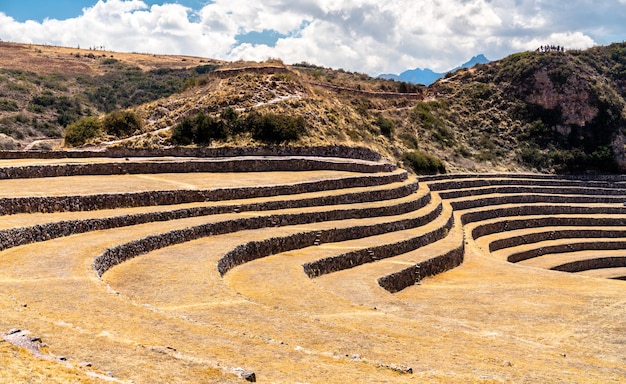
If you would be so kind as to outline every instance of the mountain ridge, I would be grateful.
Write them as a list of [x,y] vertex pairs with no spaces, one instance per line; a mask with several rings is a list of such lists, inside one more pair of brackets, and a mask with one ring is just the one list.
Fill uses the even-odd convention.
[[491,61],[484,56],[484,54],[481,54],[474,56],[469,60],[461,65],[454,68],[448,71],[439,73],[427,68],[422,69],[418,68],[407,70],[398,75],[394,74],[382,74],[377,77],[391,80],[408,82],[415,84],[422,84],[427,86],[444,77],[449,73],[452,73],[462,68],[470,68],[478,64],[485,64]]

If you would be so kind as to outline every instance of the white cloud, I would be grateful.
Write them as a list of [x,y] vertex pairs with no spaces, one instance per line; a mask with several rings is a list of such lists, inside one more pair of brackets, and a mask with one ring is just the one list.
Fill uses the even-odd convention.
[[[427,67],[440,71],[448,70],[480,52],[494,60],[519,50],[534,49],[543,44],[561,45],[570,48],[584,48],[603,42],[604,35],[620,41],[626,39],[622,25],[626,15],[626,0],[607,0],[599,4],[584,0],[553,1],[539,0],[439,0],[427,1],[393,0],[303,0],[296,2],[284,0],[216,0],[195,11],[178,4],[170,4],[147,6],[143,1],[101,0],[78,17],[66,20],[46,20],[40,23],[29,21],[21,24],[0,12],[0,37],[4,40],[86,47],[103,45],[110,50],[197,55],[222,59],[239,59],[264,60],[270,57],[279,57],[288,62],[306,61],[321,65],[376,74],[384,72],[400,72],[408,68]],[[273,46],[236,43],[237,35],[265,30],[277,31],[282,37]]]

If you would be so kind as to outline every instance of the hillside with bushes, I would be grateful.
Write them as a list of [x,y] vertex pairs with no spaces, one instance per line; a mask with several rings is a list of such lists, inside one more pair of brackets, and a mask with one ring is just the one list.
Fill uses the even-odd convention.
[[[456,71],[428,87],[371,77],[364,74],[326,68],[307,63],[288,66],[276,59],[261,63],[243,62],[229,63],[200,58],[129,54],[19,45],[20,60],[34,63],[28,71],[11,67],[7,57],[0,59],[0,146],[5,149],[49,148],[55,145],[96,147],[111,146],[147,148],[183,145],[216,147],[285,144],[304,146],[343,144],[364,146],[375,150],[422,173],[484,171],[535,171],[559,173],[614,173],[626,170],[625,139],[626,43],[580,51],[522,52],[494,62]],[[2,43],[1,55],[16,54],[15,44]]]

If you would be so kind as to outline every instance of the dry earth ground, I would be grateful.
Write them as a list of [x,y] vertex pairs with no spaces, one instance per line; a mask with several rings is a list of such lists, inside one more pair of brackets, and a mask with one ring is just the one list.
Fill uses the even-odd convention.
[[[435,191],[430,202],[413,211],[388,217],[368,217],[259,228],[206,237],[146,253],[113,267],[99,279],[91,263],[107,248],[150,235],[212,222],[271,215],[343,210],[346,205],[218,214],[94,231],[15,247],[0,251],[0,333],[7,334],[12,329],[28,330],[46,344],[41,351],[52,360],[40,359],[5,341],[0,342],[0,382],[97,382],[106,380],[138,383],[243,382],[238,369],[255,372],[257,382],[518,382],[625,383],[626,377],[626,282],[559,272],[510,263],[488,253],[489,241],[512,234],[486,236],[474,241],[471,231],[478,223],[462,225],[462,214],[471,210],[455,209]],[[0,180],[1,197],[133,192],[143,190],[200,189],[252,185],[276,185],[353,176],[349,171],[83,176],[37,179]],[[321,231],[419,217],[439,208],[442,212],[425,224],[366,238],[311,245],[247,262],[221,276],[216,267],[217,260],[241,243],[310,231]],[[415,251],[310,279],[303,271],[302,264],[324,257],[396,242],[442,227],[451,215],[455,220],[447,236]],[[223,202],[202,202],[173,206],[139,207],[99,211],[20,214],[1,216],[1,229],[66,220],[171,210],[180,208],[326,196],[343,192],[341,190]],[[465,240],[465,259],[462,265],[393,294],[380,287],[376,279],[442,253]],[[355,209],[405,203],[430,193],[427,182],[421,181],[414,194],[386,201],[350,204]],[[378,187],[350,189],[355,192],[396,187],[415,182],[410,176],[406,181]],[[8,161],[0,166],[23,165],[30,162]],[[618,208],[620,203],[604,203],[596,206]]]

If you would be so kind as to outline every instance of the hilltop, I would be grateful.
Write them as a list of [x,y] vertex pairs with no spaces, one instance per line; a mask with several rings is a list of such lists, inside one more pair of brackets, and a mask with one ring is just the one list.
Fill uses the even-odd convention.
[[59,145],[68,126],[89,116],[101,117],[114,111],[126,109],[138,117],[138,125],[123,131],[97,128],[83,140],[89,147],[118,146],[149,148],[174,145],[242,146],[286,143],[299,146],[333,145],[337,144],[365,146],[398,161],[407,158],[407,153],[426,154],[431,162],[442,161],[448,171],[535,171],[572,173],[591,172],[607,173],[623,171],[626,167],[623,145],[626,113],[624,108],[626,45],[618,44],[581,51],[553,52],[522,52],[501,60],[458,70],[427,87],[303,63],[289,66],[278,60],[263,62],[225,62],[197,57],[133,54],[2,43],[0,53],[0,147],[7,149],[51,148]]

